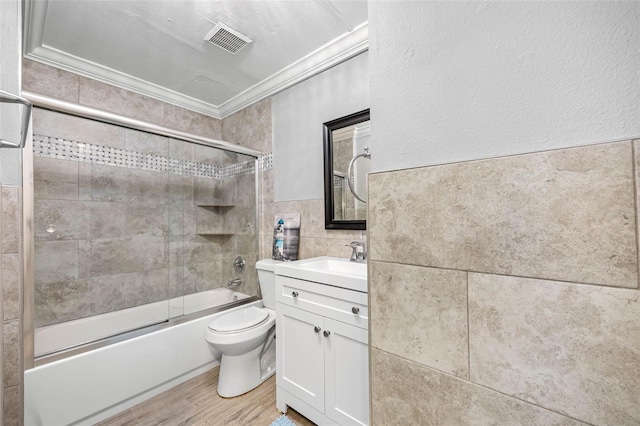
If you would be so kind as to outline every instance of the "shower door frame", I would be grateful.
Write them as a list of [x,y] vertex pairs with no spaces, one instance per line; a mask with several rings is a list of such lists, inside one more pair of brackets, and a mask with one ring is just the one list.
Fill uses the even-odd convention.
[[[40,365],[103,347],[166,328],[227,309],[260,300],[260,296],[253,296],[222,307],[211,308],[191,314],[168,319],[164,322],[81,345],[40,357],[35,361],[35,334],[34,311],[35,307],[34,250],[35,245],[34,232],[33,162],[32,129],[30,125],[26,144],[22,154],[23,170],[23,234],[24,238],[23,257],[24,264],[23,301],[23,363],[25,371]],[[259,159],[262,153],[256,150],[240,146],[226,141],[214,139],[157,125],[152,123],[95,108],[77,104],[30,92],[24,90],[21,95],[29,100],[33,106],[126,128],[164,136],[186,142],[254,157],[255,185],[255,254],[258,259],[261,224],[260,204],[261,196],[261,188],[259,174]]]

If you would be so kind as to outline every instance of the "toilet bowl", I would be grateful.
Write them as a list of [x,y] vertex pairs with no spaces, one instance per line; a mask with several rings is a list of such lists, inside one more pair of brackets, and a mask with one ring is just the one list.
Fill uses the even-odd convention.
[[259,385],[275,373],[275,278],[273,272],[276,261],[269,259],[256,262],[262,295],[264,308],[252,306],[235,310],[218,315],[209,323],[206,333],[206,340],[214,348],[222,353],[217,391],[221,397],[233,397],[246,393]]

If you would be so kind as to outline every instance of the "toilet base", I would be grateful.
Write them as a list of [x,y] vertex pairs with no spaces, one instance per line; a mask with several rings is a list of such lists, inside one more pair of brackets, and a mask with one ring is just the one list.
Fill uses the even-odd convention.
[[260,345],[255,349],[245,354],[235,356],[222,354],[217,390],[218,394],[222,397],[228,398],[238,396],[250,391],[262,383],[275,373],[275,344],[272,344],[262,357],[258,357],[263,349],[263,345]]

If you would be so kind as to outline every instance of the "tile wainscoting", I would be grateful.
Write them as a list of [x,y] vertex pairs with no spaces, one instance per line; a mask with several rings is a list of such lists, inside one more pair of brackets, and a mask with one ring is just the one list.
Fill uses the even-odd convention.
[[484,160],[373,174],[369,178],[370,266],[372,422],[378,425],[394,423],[433,425],[521,424],[526,425],[640,425],[640,291],[638,287],[638,234],[636,198],[639,141],[625,141]]
[[1,232],[0,245],[0,289],[2,293],[0,297],[0,311],[3,321],[3,328],[0,334],[1,351],[3,387],[0,391],[3,405],[0,423],[8,426],[21,424],[23,399],[22,357],[22,262],[21,245],[22,219],[21,213],[22,197],[22,188],[4,186],[0,185],[0,228]]

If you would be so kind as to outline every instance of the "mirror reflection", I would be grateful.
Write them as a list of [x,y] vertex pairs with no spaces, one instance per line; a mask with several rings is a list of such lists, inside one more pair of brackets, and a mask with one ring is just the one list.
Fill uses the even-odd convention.
[[[367,174],[370,170],[370,163],[367,152],[370,138],[370,132],[369,109],[355,114],[325,123],[325,228],[330,229],[366,229]],[[350,190],[350,184],[355,194]]]

